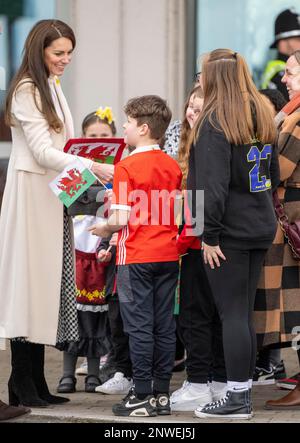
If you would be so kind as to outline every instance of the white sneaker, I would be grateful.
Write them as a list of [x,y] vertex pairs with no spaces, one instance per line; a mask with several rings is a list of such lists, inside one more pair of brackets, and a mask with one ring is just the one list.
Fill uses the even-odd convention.
[[87,359],[85,358],[81,365],[77,368],[75,372],[77,376],[78,375],[87,375],[88,373]]
[[170,399],[171,397],[174,401],[178,396],[179,398],[182,394],[187,388],[187,386],[189,383],[186,379],[183,383],[182,387],[172,393]]
[[106,394],[115,395],[126,395],[131,388],[133,387],[133,383],[132,379],[127,379],[129,378],[124,377],[124,374],[120,372],[116,372],[112,378],[108,380],[103,384],[95,388],[95,392],[98,392]]
[[185,381],[182,387],[173,393],[170,398],[170,404],[172,411],[193,411],[199,406],[203,406],[208,403],[212,402],[212,394],[210,389],[208,386],[203,389],[195,389],[191,383],[187,381]]

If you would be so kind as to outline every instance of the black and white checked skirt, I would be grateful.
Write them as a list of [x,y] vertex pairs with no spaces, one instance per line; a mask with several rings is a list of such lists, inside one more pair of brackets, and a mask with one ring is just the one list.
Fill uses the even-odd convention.
[[69,221],[69,217],[64,213],[64,232],[63,255],[63,263],[61,287],[60,304],[56,347],[61,350],[67,350],[70,343],[79,341],[79,335],[77,311],[76,298],[76,289],[74,269],[74,261]]

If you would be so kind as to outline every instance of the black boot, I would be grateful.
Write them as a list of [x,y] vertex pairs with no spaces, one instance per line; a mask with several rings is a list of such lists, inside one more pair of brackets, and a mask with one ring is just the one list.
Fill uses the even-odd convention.
[[30,350],[30,344],[26,342],[15,341],[11,340],[11,358],[12,372],[8,383],[9,399],[9,404],[13,406],[17,406],[20,404],[24,406],[37,407],[46,407],[49,403],[39,397],[36,387],[33,380],[32,369],[32,364]]
[[46,401],[50,404],[61,404],[70,401],[68,398],[57,396],[52,395],[49,391],[46,380],[44,374],[44,364],[45,346],[38,344],[30,344],[31,357],[33,364],[33,378],[38,394],[40,398]]

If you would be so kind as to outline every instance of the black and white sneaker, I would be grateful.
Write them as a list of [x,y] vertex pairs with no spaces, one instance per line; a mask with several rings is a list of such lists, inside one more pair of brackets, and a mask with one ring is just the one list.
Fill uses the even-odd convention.
[[275,367],[271,366],[268,368],[260,367],[256,367],[255,370],[253,377],[253,385],[265,385],[274,384],[275,382],[274,368]]
[[287,376],[285,366],[283,360],[282,360],[276,365],[274,365],[274,377],[276,381],[278,380],[285,379]]
[[244,391],[240,392],[227,391],[226,396],[220,400],[206,405],[203,407],[198,407],[195,411],[195,415],[200,418],[208,418],[231,419],[250,419],[253,415],[250,397],[250,393],[249,389]]
[[147,417],[152,417],[157,415],[156,408],[156,399],[152,394],[147,396],[144,400],[138,399],[133,388],[132,387],[127,395],[120,403],[113,405],[112,410],[115,416],[124,416]]
[[157,415],[171,415],[170,399],[169,394],[163,394],[161,393],[156,396],[156,407]]

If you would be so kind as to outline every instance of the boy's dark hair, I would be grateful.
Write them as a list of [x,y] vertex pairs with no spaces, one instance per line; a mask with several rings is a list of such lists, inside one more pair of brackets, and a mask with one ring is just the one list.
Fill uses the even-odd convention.
[[137,97],[129,100],[124,109],[126,115],[137,120],[138,127],[146,123],[149,127],[151,138],[159,141],[164,135],[171,121],[172,113],[167,104],[167,102],[158,96],[154,95],[147,95],[145,96]]
[[278,112],[287,104],[287,101],[281,92],[275,89],[263,89],[259,90],[259,92],[267,97],[271,102],[274,106],[277,113]]

